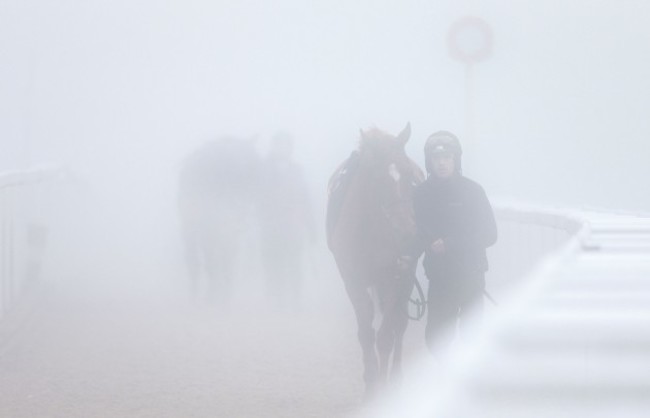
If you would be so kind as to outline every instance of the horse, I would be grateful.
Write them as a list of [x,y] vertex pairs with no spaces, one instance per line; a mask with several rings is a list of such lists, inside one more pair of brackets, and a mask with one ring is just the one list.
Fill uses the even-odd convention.
[[[355,313],[358,329],[358,338],[362,351],[366,397],[371,395],[376,389],[390,380],[400,381],[403,338],[408,324],[408,301],[415,282],[415,265],[404,268],[398,261],[405,252],[415,236],[415,222],[412,201],[414,188],[425,179],[424,174],[417,164],[406,155],[405,147],[411,132],[410,122],[396,137],[375,128],[365,131],[361,129],[358,149],[335,170],[328,183],[327,240]],[[376,313],[374,296],[382,319],[377,332],[373,326]]]
[[185,259],[189,273],[190,289],[193,298],[199,297],[201,276],[206,275],[207,302],[220,305],[227,305],[231,292],[233,273],[240,247],[240,242],[246,228],[258,192],[260,159],[254,147],[254,141],[228,136],[224,136],[206,143],[186,157],[182,164],[178,184],[178,204],[181,226],[185,247]]

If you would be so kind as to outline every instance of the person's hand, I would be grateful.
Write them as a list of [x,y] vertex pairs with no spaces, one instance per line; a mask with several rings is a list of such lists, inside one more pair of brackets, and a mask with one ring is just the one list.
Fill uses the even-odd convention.
[[431,244],[431,249],[434,254],[441,254],[445,253],[445,249],[446,250],[444,241],[440,238],[439,238]]
[[406,255],[402,255],[398,257],[397,263],[399,268],[403,271],[407,271],[411,269],[413,262],[413,257]]

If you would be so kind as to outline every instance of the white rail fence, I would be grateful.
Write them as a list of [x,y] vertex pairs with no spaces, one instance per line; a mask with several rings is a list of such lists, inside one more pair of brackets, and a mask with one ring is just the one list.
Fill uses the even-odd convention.
[[48,239],[47,213],[49,209],[48,200],[48,188],[63,175],[63,171],[57,168],[41,168],[29,170],[0,173],[0,320],[14,308],[25,291],[39,281]]
[[382,417],[472,418],[509,417],[535,418],[560,417],[646,417],[650,408],[650,215],[590,211],[540,209],[509,205],[498,208],[500,242],[490,253],[491,269],[487,284],[504,303],[484,314],[477,340],[469,343],[457,343],[440,356],[428,356],[414,366],[416,378],[404,384],[400,393],[364,411],[363,416]]
[[521,205],[522,204],[497,204],[495,210],[498,223],[498,230],[499,236],[497,244],[488,250],[490,269],[486,278],[488,288],[497,294],[507,291],[512,285],[516,284],[542,260],[557,250],[579,232],[583,224],[577,219],[561,211]]

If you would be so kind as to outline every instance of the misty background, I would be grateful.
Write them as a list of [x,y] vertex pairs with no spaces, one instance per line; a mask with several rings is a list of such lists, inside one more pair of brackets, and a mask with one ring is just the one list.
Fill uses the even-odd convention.
[[649,134],[650,73],[650,5],[642,1],[453,1],[340,1],[306,2],[292,0],[219,2],[131,1],[4,1],[0,5],[0,113],[1,169],[14,169],[46,163],[62,164],[79,173],[97,193],[117,192],[109,200],[129,198],[165,206],[166,189],[172,188],[180,158],[201,143],[220,134],[258,135],[261,152],[270,134],[283,128],[296,135],[296,157],[303,163],[313,185],[315,199],[322,203],[326,179],[335,166],[355,147],[359,129],[374,126],[396,133],[410,120],[414,129],[408,152],[421,164],[424,139],[436,129],[449,129],[464,137],[465,78],[463,65],[447,56],[446,35],[454,20],[468,14],[481,17],[493,27],[493,55],[474,69],[476,143],[465,144],[465,173],[484,184],[490,195],[563,205],[648,210],[650,199],[639,180],[648,177],[644,145]]
[[[326,186],[330,174],[356,147],[360,130],[375,126],[396,135],[410,121],[413,132],[406,151],[423,167],[423,146],[428,135],[442,129],[457,133],[464,148],[464,174],[482,184],[493,202],[509,200],[572,208],[599,208],[637,212],[650,212],[646,142],[650,135],[650,4],[642,0],[602,1],[575,0],[353,1],[252,1],[0,0],[0,172],[47,166],[63,168],[64,180],[38,191],[35,203],[24,216],[32,223],[49,226],[44,271],[55,285],[41,324],[7,357],[3,390],[19,409],[37,402],[22,396],[35,394],[47,411],[49,398],[112,405],[120,398],[126,408],[148,400],[184,417],[186,406],[174,404],[176,398],[226,403],[268,381],[267,391],[251,402],[315,405],[345,409],[356,401],[361,382],[353,312],[324,241]],[[171,290],[184,297],[186,277],[177,207],[177,182],[183,159],[206,141],[225,135],[254,139],[257,151],[264,157],[274,133],[288,131],[295,137],[295,159],[301,165],[310,189],[319,242],[305,269],[309,302],[334,317],[315,325],[311,317],[279,325],[287,340],[278,337],[272,318],[242,320],[237,335],[228,322],[171,309],[151,296]],[[493,36],[492,56],[472,68],[473,126],[468,128],[466,116],[468,90],[465,65],[449,57],[446,38],[452,23],[465,16],[477,16],[490,24]],[[254,233],[248,230],[237,273],[241,293],[254,292],[261,283]],[[325,370],[330,375],[310,387],[303,382]],[[113,371],[104,386],[96,371]],[[118,397],[104,393],[104,387],[121,389]],[[239,375],[220,374],[231,363]],[[421,334],[411,331],[408,338],[421,344]],[[178,376],[189,377],[180,394]],[[313,399],[304,399],[302,388],[313,391]],[[278,373],[291,381],[275,384]],[[128,379],[147,394],[141,398]],[[51,392],[60,384],[66,391]]]

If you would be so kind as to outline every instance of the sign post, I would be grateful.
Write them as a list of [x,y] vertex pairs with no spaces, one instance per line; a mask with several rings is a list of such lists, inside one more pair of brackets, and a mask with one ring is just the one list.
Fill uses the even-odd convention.
[[465,120],[466,130],[464,142],[471,146],[475,140],[475,123],[474,106],[475,102],[474,81],[474,65],[489,58],[492,52],[493,36],[491,26],[484,20],[474,16],[466,16],[453,23],[449,30],[447,40],[449,55],[454,59],[461,62],[465,65]]

